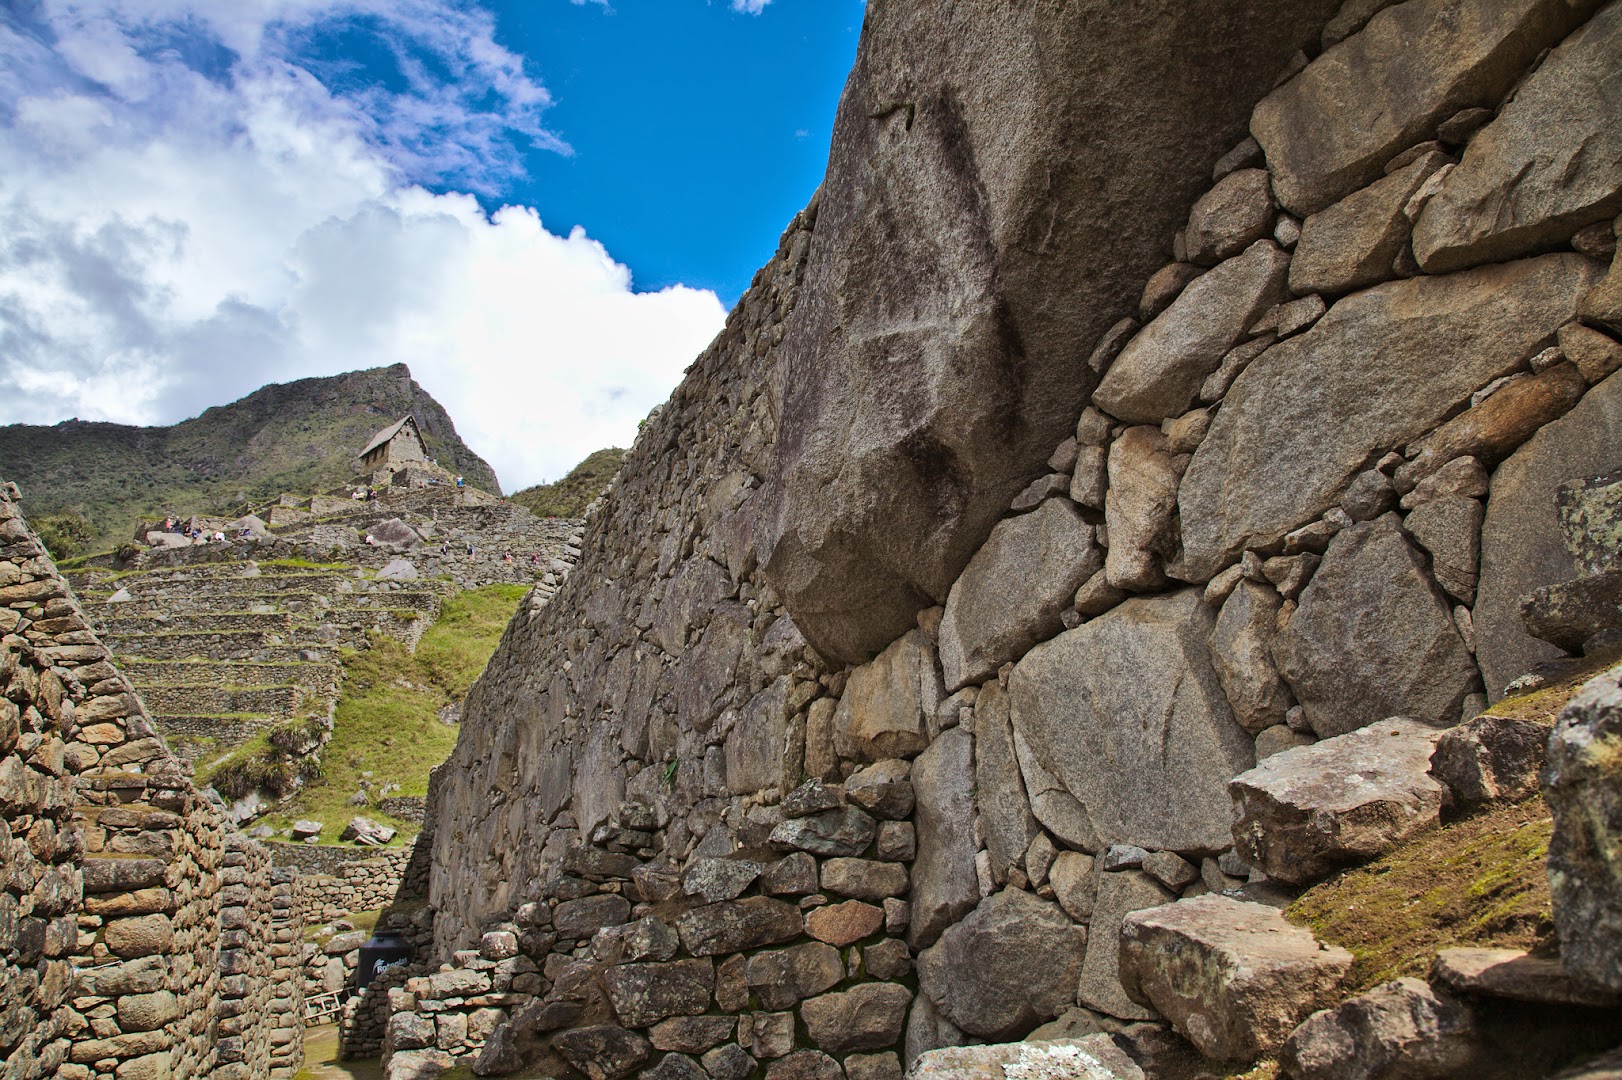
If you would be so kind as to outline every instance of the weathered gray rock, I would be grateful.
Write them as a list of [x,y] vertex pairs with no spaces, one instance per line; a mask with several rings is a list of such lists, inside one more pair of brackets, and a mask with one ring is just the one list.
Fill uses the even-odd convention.
[[1616,781],[1622,765],[1622,668],[1614,667],[1586,683],[1562,711],[1548,745],[1548,763],[1542,783],[1555,823],[1547,857],[1555,924],[1560,937],[1562,964],[1578,980],[1614,991],[1622,991],[1622,867],[1612,855],[1622,843],[1622,785]]
[[1438,585],[1451,596],[1467,605],[1474,603],[1480,555],[1480,530],[1485,511],[1478,499],[1450,496],[1431,500],[1414,509],[1404,520],[1404,529],[1431,555],[1431,571]]
[[1278,197],[1285,207],[1300,216],[1314,213],[1379,176],[1385,163],[1398,151],[1430,137],[1440,123],[1467,106],[1494,106],[1542,49],[1555,45],[1599,5],[1548,0],[1520,0],[1483,7],[1459,8],[1448,0],[1426,0],[1388,8],[1369,20],[1363,30],[1327,52],[1261,102],[1252,116],[1251,131],[1266,153]]
[[[1081,805],[1102,843],[1133,843],[1149,849],[1218,850],[1228,845],[1226,781],[1252,764],[1252,743],[1230,713],[1205,647],[1215,620],[1196,590],[1129,601],[1107,614],[1034,648],[1014,669],[1008,682],[1013,728],[1043,765]],[[1033,788],[1033,809],[1045,824],[1040,797]]]
[[838,786],[830,786],[820,779],[814,777],[806,781],[785,796],[779,806],[785,818],[798,818],[840,808],[844,803],[843,793]]
[[1570,363],[1558,363],[1534,375],[1513,380],[1410,447],[1413,459],[1398,468],[1393,479],[1399,490],[1406,491],[1447,462],[1462,457],[1472,457],[1489,466],[1498,464],[1540,428],[1564,414],[1582,397],[1587,387],[1581,373]]
[[603,927],[621,925],[629,919],[632,906],[623,897],[612,894],[600,894],[562,902],[553,911],[553,927],[562,937],[589,938]]
[[935,945],[918,955],[919,988],[954,1025],[967,1033],[993,1041],[1014,1038],[1073,1004],[1086,948],[1087,931],[1072,924],[1058,907],[1017,889],[1005,889],[981,901],[974,911],[944,933]]
[[1196,404],[1202,384],[1257,319],[1284,297],[1290,256],[1270,240],[1260,241],[1190,283],[1172,304],[1128,343],[1110,367],[1092,400],[1107,413],[1130,422],[1158,425],[1165,417],[1180,415]]
[[550,1045],[570,1063],[592,1080],[616,1080],[631,1073],[650,1056],[650,1047],[644,1036],[613,1025],[596,1025],[568,1030],[553,1037]]
[[1211,164],[1237,141],[1250,110],[1286,58],[1315,39],[1335,0],[1317,0],[1266,10],[1235,0],[1194,9],[1162,0],[1125,22],[1105,3],[1033,8],[1003,1],[950,10],[922,3],[888,4],[868,12],[855,68],[840,107],[802,290],[815,300],[793,308],[782,344],[771,412],[778,426],[768,475],[746,509],[758,519],[757,545],[764,570],[810,643],[825,657],[859,663],[909,627],[917,610],[940,601],[1014,495],[1065,436],[1092,388],[1090,376],[1077,378],[1077,355],[1136,301],[1139,284],[1162,263],[1164,241],[1204,187]]
[[1587,293],[1579,303],[1578,314],[1588,323],[1608,330],[1614,334],[1622,335],[1622,246],[1619,246],[1611,261],[1609,270],[1602,281]]
[[761,873],[761,890],[772,895],[807,895],[815,892],[817,887],[817,867],[814,857],[804,852],[795,852],[770,865]]
[[939,1048],[920,1055],[907,1073],[906,1080],[1005,1080],[1009,1077],[1018,1077],[1022,1080],[1145,1080],[1145,1073],[1107,1034],[1099,1033],[1076,1039]]
[[843,1080],[845,1074],[838,1062],[826,1054],[813,1050],[800,1050],[792,1052],[768,1065],[765,1074],[765,1080]]
[[1394,278],[1393,262],[1408,242],[1412,226],[1404,211],[1409,200],[1437,170],[1449,162],[1445,155],[1432,153],[1380,179],[1323,210],[1305,218],[1289,271],[1290,289],[1297,294],[1317,293],[1335,297]]
[[806,916],[806,932],[817,940],[842,948],[876,933],[885,923],[885,909],[856,899],[815,908]]
[[1247,1062],[1275,1051],[1306,1016],[1332,1002],[1354,959],[1349,951],[1319,942],[1310,931],[1290,924],[1275,907],[1209,895],[1127,915],[1123,926],[1120,965],[1122,981],[1128,996],[1157,1010],[1208,1059]]
[[1597,383],[1617,370],[1622,369],[1622,343],[1602,332],[1578,323],[1570,323],[1560,329],[1558,340],[1560,351],[1575,365],[1590,384]]
[[1581,651],[1584,643],[1602,632],[1622,628],[1622,570],[1612,570],[1539,588],[1522,601],[1521,613],[1528,632],[1534,637],[1572,653]]
[[1521,950],[1482,948],[1451,948],[1441,950],[1432,969],[1432,979],[1456,993],[1556,1005],[1580,1005],[1612,1007],[1622,1003],[1618,994],[1583,987],[1572,980],[1558,958],[1532,956]]
[[1185,235],[1189,260],[1194,263],[1210,266],[1237,255],[1254,242],[1268,236],[1271,230],[1274,209],[1269,173],[1261,167],[1236,170],[1224,177],[1196,201],[1190,215]]
[[764,867],[760,863],[738,859],[699,858],[693,861],[683,874],[683,890],[687,895],[698,897],[708,903],[732,899],[742,894],[760,875]]
[[1304,1080],[1421,1080],[1428,1078],[1485,1075],[1490,1050],[1481,1042],[1476,1017],[1467,1004],[1435,991],[1421,980],[1406,978],[1385,984],[1307,1019],[1286,1041],[1280,1059],[1289,1076]]
[[894,641],[875,659],[852,672],[834,718],[835,747],[843,757],[869,761],[916,755],[927,743],[924,718],[932,716],[945,695],[931,642],[920,630],[913,630]]
[[1039,830],[1031,812],[1015,749],[1007,695],[1000,684],[994,681],[981,688],[974,707],[976,801],[994,882],[999,885],[1007,881],[1009,871],[1020,864],[1029,845]]
[[1415,222],[1414,254],[1427,273],[1439,273],[1485,262],[1503,261],[1557,246],[1583,226],[1615,217],[1622,208],[1622,8],[1605,7],[1550,54],[1524,82],[1494,120],[1474,135],[1461,162]]
[[1300,607],[1275,642],[1274,656],[1313,730],[1321,737],[1337,736],[1387,716],[1404,715],[1438,727],[1458,722],[1464,698],[1480,689],[1480,676],[1453,622],[1449,606],[1430,582],[1422,558],[1402,532],[1398,516],[1391,514],[1341,531],[1330,544],[1321,566],[1300,598]]
[[913,996],[905,986],[889,983],[864,983],[843,992],[828,994],[806,1000],[800,1008],[810,1039],[821,1049],[834,1054],[883,1049],[895,1044],[901,1037]]
[[1166,309],[1190,282],[1204,273],[1205,268],[1189,262],[1174,262],[1166,265],[1152,275],[1146,283],[1139,304],[1139,319],[1146,323]]
[[603,972],[602,981],[621,1024],[635,1028],[646,1027],[672,1016],[689,1016],[702,1014],[708,1009],[715,984],[714,962],[708,959],[693,959],[662,963],[634,963],[610,967]]
[[1562,542],[1555,501],[1556,490],[1569,480],[1622,470],[1622,379],[1614,374],[1588,392],[1572,410],[1537,433],[1495,470],[1482,531],[1481,575],[1473,616],[1478,656],[1489,693],[1496,699],[1503,687],[1541,661],[1559,656],[1561,651],[1528,635],[1520,617],[1521,600],[1538,588],[1573,579],[1577,573],[1570,553]]
[[1554,255],[1450,275],[1388,283],[1340,300],[1311,330],[1270,348],[1241,372],[1182,480],[1178,495],[1184,552],[1180,576],[1206,581],[1247,547],[1266,548],[1333,506],[1352,478],[1384,450],[1411,442],[1440,424],[1484,384],[1514,370],[1566,321],[1594,272],[1592,263],[1577,255]]
[[1098,888],[1098,871],[1093,857],[1076,851],[1065,850],[1057,853],[1048,869],[1048,883],[1052,886],[1054,898],[1069,916],[1077,922],[1086,923],[1091,919]]
[[1105,502],[1105,516],[1110,545],[1103,564],[1107,582],[1116,589],[1130,592],[1152,589],[1166,584],[1161,562],[1175,555],[1175,538],[1172,527],[1181,469],[1158,427],[1138,426],[1126,429],[1111,445],[1108,457],[1109,484]]
[[757,953],[749,957],[745,968],[748,987],[759,996],[763,1006],[770,1010],[788,1009],[807,997],[822,993],[835,985],[844,977],[845,969],[837,949],[827,943],[816,941],[783,949]]
[[654,1049],[692,1054],[700,1054],[731,1038],[736,1026],[736,1018],[728,1016],[683,1016],[665,1020],[651,1027],[647,1034]]
[[1272,651],[1282,599],[1273,588],[1251,581],[1241,581],[1223,604],[1210,640],[1211,661],[1237,721],[1253,735],[1281,723],[1294,700],[1275,666]]
[[906,868],[896,863],[854,858],[831,858],[823,863],[821,871],[821,886],[824,891],[872,902],[882,902],[885,898],[903,896],[908,890],[908,877]]
[[853,805],[804,817],[786,820],[774,827],[768,841],[779,850],[798,850],[821,856],[851,857],[863,854],[872,842],[876,832],[876,824],[873,818]]
[[1464,806],[1491,801],[1517,801],[1537,791],[1538,778],[1545,761],[1549,727],[1536,721],[1483,714],[1443,733],[1431,759],[1431,774],[1451,790],[1455,803]]
[[975,864],[976,846],[972,830],[973,806],[973,737],[961,727],[945,731],[913,764],[913,782],[917,797],[916,818],[918,851],[912,868],[911,919],[906,939],[915,949],[931,945],[941,932],[974,907],[979,899]]
[[1557,511],[1566,546],[1581,574],[1590,575],[1622,568],[1622,474],[1572,480],[1559,486],[1556,493]]
[[1368,860],[1392,848],[1406,838],[1438,824],[1447,789],[1429,775],[1430,759],[1440,732],[1405,719],[1393,718],[1308,746],[1273,755],[1228,785],[1234,799],[1233,834],[1236,855],[1273,878],[1293,884],[1308,884],[1347,864]]
[[1161,906],[1175,899],[1175,895],[1142,871],[1126,870],[1098,875],[1098,893],[1089,925],[1088,946],[1077,994],[1080,1004],[1125,1019],[1159,1019],[1156,1011],[1130,999],[1122,985],[1119,970],[1119,958],[1123,921],[1130,912]]
[[992,676],[1002,664],[1019,657],[1033,644],[1062,630],[1061,613],[1071,606],[1076,589],[1103,565],[1103,554],[1094,542],[1092,527],[1085,522],[1074,502],[1058,498],[1046,500],[1033,512],[1001,521],[950,590],[940,628],[939,650],[947,690],[952,691]]
[[909,779],[911,766],[907,761],[899,759],[886,759],[865,767],[852,774],[845,782],[845,794],[849,800],[879,818],[889,821],[901,821],[910,817],[915,801],[914,789]]
[[799,936],[803,929],[803,921],[797,907],[782,901],[759,896],[717,903],[689,910],[677,918],[677,927],[684,945],[694,956],[711,956],[788,941]]
[[703,1068],[715,1080],[744,1080],[753,1075],[757,1064],[754,1058],[737,1043],[729,1043],[704,1053],[700,1059]]

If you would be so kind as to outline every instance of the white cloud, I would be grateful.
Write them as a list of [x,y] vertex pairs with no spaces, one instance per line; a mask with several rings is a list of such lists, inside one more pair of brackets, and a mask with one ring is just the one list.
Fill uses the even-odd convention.
[[[567,151],[539,122],[547,94],[494,39],[488,14],[446,0],[46,0],[39,25],[0,27],[0,249],[0,422],[51,422],[69,417],[167,424],[270,382],[402,361],[450,412],[467,442],[492,462],[508,488],[558,476],[592,449],[633,438],[637,420],[669,393],[684,367],[719,329],[725,314],[714,294],[678,287],[651,294],[633,292],[629,272],[581,231],[555,236],[528,208],[508,207],[487,218],[471,195],[431,195],[419,182],[490,191],[518,167],[512,138]],[[311,40],[343,19],[386,40],[401,74],[395,93],[351,89],[309,56]]]
[[731,0],[731,7],[734,11],[758,15],[773,0]]

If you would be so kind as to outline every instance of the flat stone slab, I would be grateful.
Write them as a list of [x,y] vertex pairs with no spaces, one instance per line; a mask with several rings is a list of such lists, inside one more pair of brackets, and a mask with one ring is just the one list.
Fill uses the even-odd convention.
[[906,1075],[906,1080],[1145,1080],[1145,1073],[1106,1034],[1095,1034],[1082,1039],[1013,1043],[936,1049],[920,1055]]
[[1121,934],[1120,974],[1128,996],[1157,1010],[1204,1055],[1217,1060],[1250,1061],[1279,1048],[1305,1016],[1331,1003],[1354,958],[1348,950],[1320,943],[1309,930],[1289,924],[1277,908],[1212,894],[1126,915]]
[[1441,731],[1395,717],[1347,734],[1273,755],[1228,785],[1234,800],[1233,835],[1238,856],[1271,877],[1293,884],[1311,883],[1342,866],[1374,858],[1415,833],[1437,825],[1446,789],[1429,774],[1430,759]]
[[1455,948],[1441,950],[1432,969],[1431,977],[1456,992],[1550,1004],[1610,1007],[1622,1004],[1622,995],[1579,986],[1570,979],[1558,959],[1532,956],[1521,950],[1477,948]]

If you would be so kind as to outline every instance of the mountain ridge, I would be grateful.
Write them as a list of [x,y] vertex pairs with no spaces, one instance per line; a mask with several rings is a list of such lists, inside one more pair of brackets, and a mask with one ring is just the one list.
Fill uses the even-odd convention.
[[128,539],[139,522],[175,513],[221,512],[284,493],[328,490],[353,477],[357,452],[375,432],[408,413],[415,415],[431,456],[478,487],[500,495],[499,481],[490,465],[462,441],[448,412],[414,380],[404,363],[282,383],[271,383],[231,403],[211,407],[174,425],[143,427],[74,419],[50,425],[0,425],[0,468],[20,485],[34,516],[75,513],[89,522],[97,540],[110,545]]

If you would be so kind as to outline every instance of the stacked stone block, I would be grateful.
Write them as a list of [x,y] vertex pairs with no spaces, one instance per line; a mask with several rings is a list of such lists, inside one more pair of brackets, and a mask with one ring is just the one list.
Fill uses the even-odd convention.
[[7,744],[3,792],[9,868],[7,893],[6,1004],[8,1078],[52,1075],[68,1080],[138,1080],[179,1075],[245,1078],[267,1075],[271,1059],[272,920],[268,854],[233,830],[225,816],[195,789],[163,745],[134,692],[88,624],[70,590],[22,519],[15,487],[0,488],[0,524],[7,544],[0,554],[0,621],[6,629],[0,660],[6,707],[0,713]]

